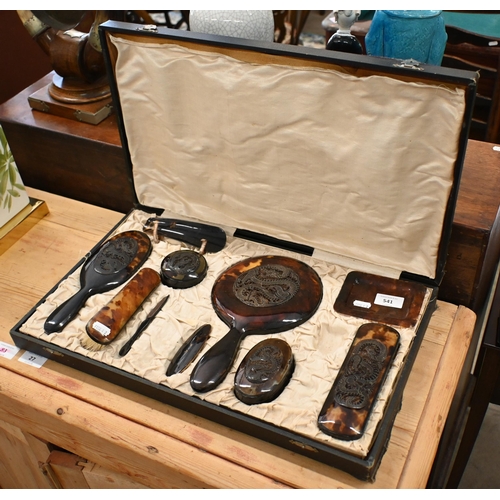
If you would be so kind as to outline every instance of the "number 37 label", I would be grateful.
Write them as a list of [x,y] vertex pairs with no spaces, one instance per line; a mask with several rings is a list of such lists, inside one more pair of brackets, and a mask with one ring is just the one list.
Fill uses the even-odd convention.
[[390,295],[382,294],[378,293],[376,296],[374,303],[378,305],[395,308],[401,309],[403,307],[404,299],[403,297],[394,296]]
[[[19,361],[32,366],[39,368],[47,361],[47,358],[27,351],[20,356]],[[10,344],[0,341],[0,357],[11,359],[19,352],[19,348]]]
[[24,363],[37,368],[40,368],[47,360],[48,359],[44,357],[27,351],[23,353],[23,354],[19,359],[20,362]]

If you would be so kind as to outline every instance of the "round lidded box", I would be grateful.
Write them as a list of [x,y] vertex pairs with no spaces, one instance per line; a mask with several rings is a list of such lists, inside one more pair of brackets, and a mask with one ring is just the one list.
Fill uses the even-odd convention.
[[200,253],[190,250],[180,250],[171,253],[164,258],[161,264],[161,280],[163,284],[175,289],[185,289],[196,285],[204,279],[207,273],[208,267],[205,257]]

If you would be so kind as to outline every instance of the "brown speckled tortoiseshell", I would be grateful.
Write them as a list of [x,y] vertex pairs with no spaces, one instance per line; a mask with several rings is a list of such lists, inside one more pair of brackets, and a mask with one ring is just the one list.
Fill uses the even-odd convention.
[[151,253],[152,247],[149,237],[144,232],[131,230],[116,234],[101,245],[94,254],[90,254],[84,263],[80,272],[80,290],[67,300],[58,306],[48,317],[44,324],[44,331],[49,334],[61,331],[78,313],[90,296],[116,288],[134,275],[147,259]]
[[214,389],[225,378],[233,363],[241,341],[247,335],[276,333],[288,330],[300,325],[312,317],[319,306],[323,295],[323,286],[320,278],[314,269],[302,261],[282,256],[265,255],[246,259],[235,264],[221,274],[217,279],[212,290],[212,304],[219,317],[232,329],[208,350],[193,369],[190,380],[192,388],[198,392],[205,392]]
[[[422,306],[426,291],[426,287],[420,283],[374,275],[362,272],[355,271],[348,274],[334,305],[334,309],[336,312],[373,321],[378,321],[401,327],[413,327],[417,322]],[[400,297],[404,300],[402,308],[387,307],[383,305],[374,304],[377,294],[382,294]],[[355,305],[355,300],[370,305],[369,309]]]
[[278,397],[289,382],[295,366],[293,353],[289,344],[282,339],[270,338],[260,342],[251,349],[242,361],[235,374],[234,393],[239,400],[250,405],[270,402]]
[[336,438],[344,440],[352,440],[359,439],[362,435],[377,396],[398,349],[400,336],[397,331],[386,325],[375,323],[369,323],[361,326],[358,330],[349,351],[330,392],[325,401],[318,418],[318,425],[321,431]]
[[95,341],[101,344],[108,344],[113,341],[124,326],[145,300],[160,283],[160,274],[151,268],[146,267],[142,269],[86,324],[86,333]]

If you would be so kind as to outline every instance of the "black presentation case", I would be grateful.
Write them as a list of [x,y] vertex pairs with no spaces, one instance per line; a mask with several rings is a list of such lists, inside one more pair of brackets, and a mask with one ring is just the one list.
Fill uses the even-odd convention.
[[[322,274],[322,259],[326,259],[325,269],[358,270],[355,263],[364,262],[357,250],[345,260],[340,249],[367,246],[369,264],[360,270],[377,275],[377,258],[405,251],[406,227],[428,217],[434,242],[430,273],[421,273],[419,264],[387,271],[389,278],[424,284],[429,294],[399,367],[391,380],[391,387],[365,452],[353,452],[326,439],[317,440],[288,425],[282,425],[155,381],[77,349],[67,348],[39,330],[40,320],[33,319],[63,283],[77,274],[84,261],[78,263],[10,332],[16,346],[23,348],[171,405],[238,430],[345,471],[362,480],[373,480],[387,445],[406,382],[433,311],[445,263],[476,86],[476,74],[396,60],[338,53],[323,50],[209,35],[109,21],[99,28],[124,150],[135,182],[139,203],[101,243],[130,225],[134,216],[141,222],[149,214],[177,214],[178,219],[198,220],[224,228],[232,245],[256,245],[254,252],[292,256],[317,266],[326,288],[330,270]],[[385,202],[393,204],[393,213],[405,212],[403,224],[395,215],[396,235],[385,236],[393,230],[383,215],[383,228],[364,227],[363,211],[386,210]],[[115,294],[115,290],[94,298],[80,322],[83,326],[87,318]],[[159,271],[158,264],[166,252],[186,246],[170,240],[149,265]],[[393,153],[413,164],[405,174],[390,163]],[[332,314],[337,287],[333,295],[324,294],[321,315]],[[432,123],[441,128],[450,126],[438,142],[432,129],[428,138],[420,136]],[[353,215],[354,244],[344,222],[346,205]],[[416,238],[417,255],[426,254],[426,232]],[[414,204],[425,215],[414,218],[404,204]],[[208,254],[209,268],[217,269],[218,253]],[[357,182],[364,187],[355,202],[350,198]],[[151,66],[157,65],[152,74],[162,76],[156,81],[147,81]],[[122,332],[115,342],[121,345],[132,333]],[[368,183],[358,175],[366,162]],[[172,304],[184,299],[170,290]],[[129,59],[145,66],[129,70]],[[193,178],[192,194],[183,176]],[[399,192],[402,202],[392,199],[393,191]],[[276,158],[285,160],[286,164],[271,165]],[[258,208],[251,205],[252,191],[256,197]],[[203,308],[210,309],[210,300],[207,295]],[[414,110],[402,105],[419,102]],[[383,273],[391,267],[385,262],[380,267]],[[231,255],[232,263],[246,256]],[[368,320],[351,320],[356,327]],[[137,120],[129,113],[140,108]],[[317,210],[319,223],[310,220]],[[32,321],[29,334],[23,326]],[[208,275],[207,286],[217,277]],[[421,119],[425,122],[421,129],[415,124]],[[396,121],[395,131],[386,126]],[[159,152],[151,151],[158,140]],[[438,219],[437,229],[429,214]],[[310,162],[299,163],[310,154]],[[410,123],[412,130],[400,129]],[[191,80],[195,74],[202,83]],[[265,93],[274,97],[266,102]],[[141,88],[129,89],[137,82]],[[244,185],[232,193],[239,182]],[[302,187],[306,201],[300,199]],[[252,339],[253,345],[263,337]]]

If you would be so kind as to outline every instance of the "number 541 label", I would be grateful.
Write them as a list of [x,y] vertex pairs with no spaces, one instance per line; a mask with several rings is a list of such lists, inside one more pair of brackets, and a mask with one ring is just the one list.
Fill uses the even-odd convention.
[[390,295],[382,294],[378,293],[376,296],[374,303],[378,305],[395,308],[401,309],[403,307],[404,299],[403,297],[394,296]]

